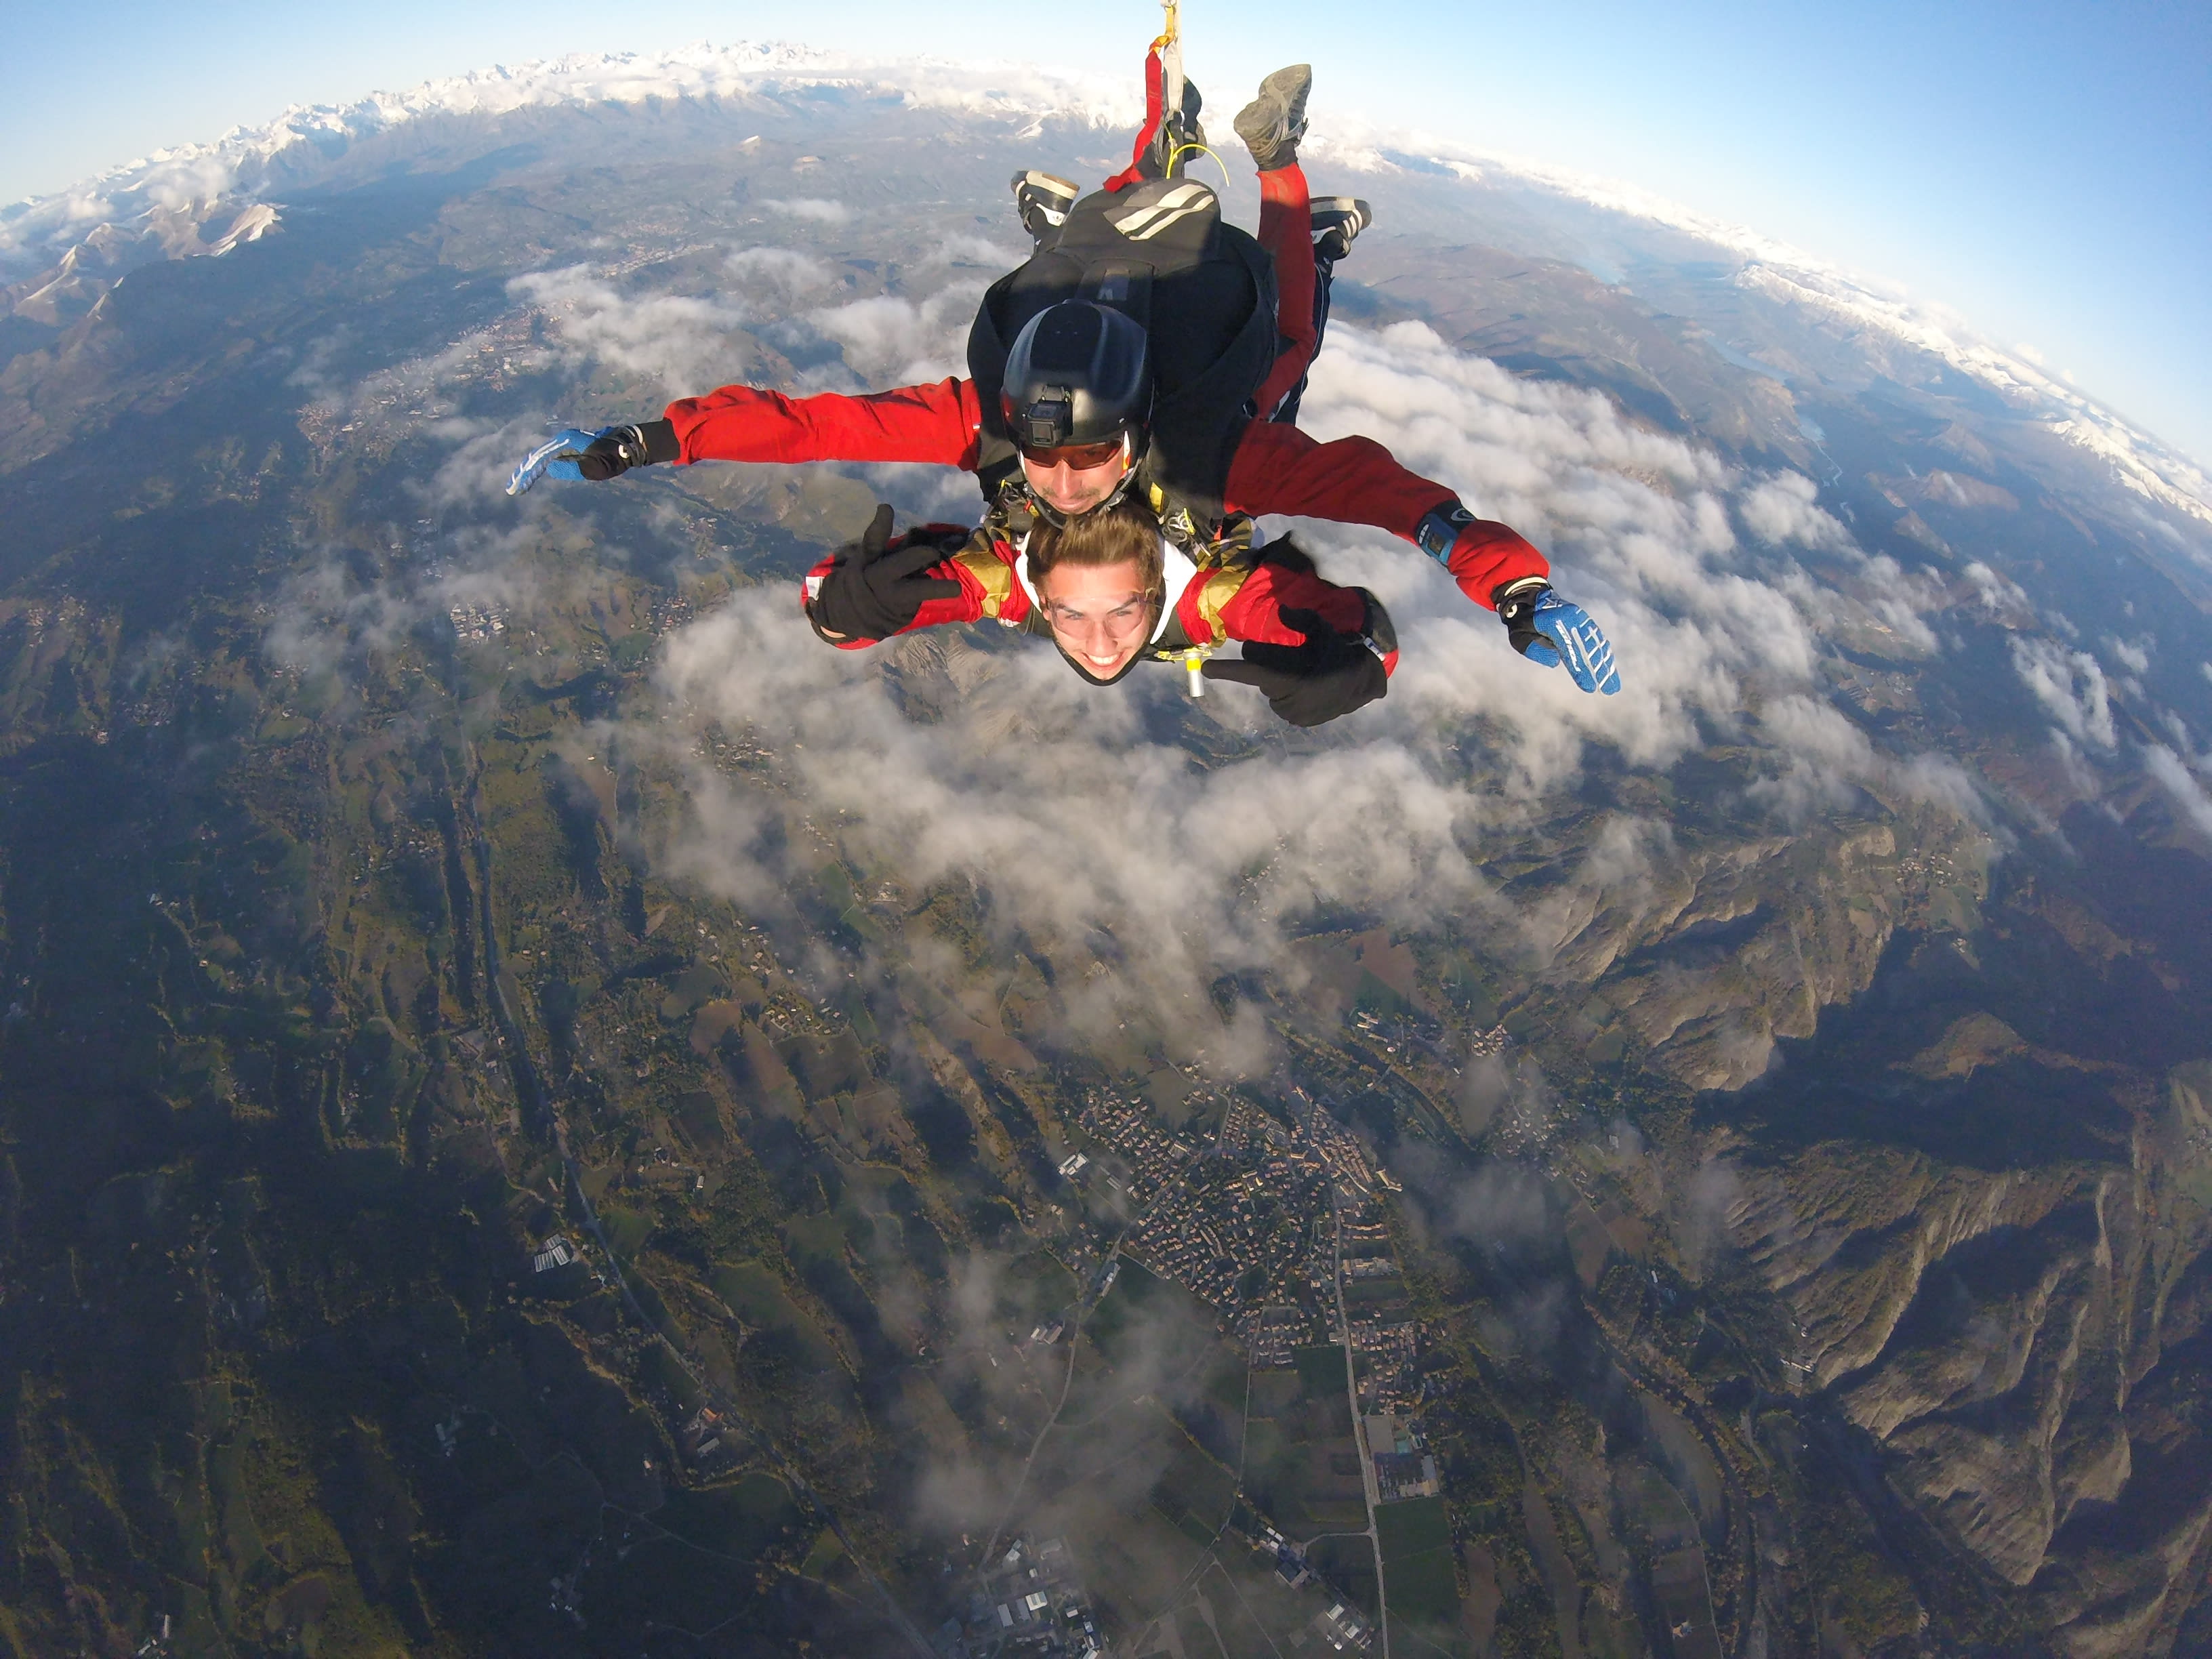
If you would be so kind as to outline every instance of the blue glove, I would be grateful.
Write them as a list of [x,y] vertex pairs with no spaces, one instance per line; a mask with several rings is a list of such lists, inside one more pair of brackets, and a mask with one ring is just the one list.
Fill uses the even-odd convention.
[[671,422],[664,421],[607,428],[593,433],[571,428],[563,431],[526,456],[509,480],[506,492],[513,497],[527,490],[544,476],[568,481],[602,482],[637,466],[674,461],[680,458],[680,448]]
[[1618,693],[1620,682],[1610,644],[1595,620],[1583,608],[1561,599],[1546,585],[1494,596],[1494,603],[1513,647],[1529,660],[1546,666],[1565,665],[1574,683],[1584,692]]
[[579,464],[584,453],[601,434],[572,428],[562,431],[550,441],[532,450],[518,465],[505,488],[510,496],[519,495],[532,487],[541,477],[549,477],[573,482],[583,480]]

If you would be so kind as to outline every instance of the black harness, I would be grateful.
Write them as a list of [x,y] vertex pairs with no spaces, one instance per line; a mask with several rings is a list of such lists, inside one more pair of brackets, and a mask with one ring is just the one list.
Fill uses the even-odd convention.
[[[1249,544],[1249,520],[1227,514],[1224,499],[1230,465],[1279,346],[1273,262],[1249,233],[1222,221],[1215,192],[1194,179],[1152,179],[1117,192],[1101,191],[1079,200],[1035,255],[987,291],[969,337],[969,369],[981,409],[979,479],[987,501],[997,507],[1012,484],[1027,498],[1017,447],[1000,408],[1006,353],[1023,326],[1041,311],[1067,299],[1088,300],[1118,309],[1146,329],[1155,380],[1154,404],[1131,484],[1160,518],[1164,533],[1201,566],[1227,562]],[[1024,501],[1030,515],[1040,515],[1042,504]]]

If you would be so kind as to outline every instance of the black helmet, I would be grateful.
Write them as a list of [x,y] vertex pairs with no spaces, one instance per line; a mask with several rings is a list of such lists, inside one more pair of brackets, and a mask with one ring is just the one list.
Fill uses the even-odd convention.
[[1151,412],[1152,381],[1146,330],[1124,313],[1094,302],[1067,299],[1044,309],[1022,327],[1008,353],[1002,378],[1001,412],[1010,436],[1018,446],[1032,450],[1109,441],[1127,432],[1139,434]]

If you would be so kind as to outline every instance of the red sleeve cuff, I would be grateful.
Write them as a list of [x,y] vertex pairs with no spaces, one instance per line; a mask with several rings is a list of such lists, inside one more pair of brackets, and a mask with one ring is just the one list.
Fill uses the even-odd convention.
[[1477,520],[1462,527],[1447,561],[1447,568],[1462,590],[1480,607],[1495,610],[1492,595],[1499,586],[1528,577],[1548,577],[1550,566],[1545,556],[1516,532],[1500,522]]

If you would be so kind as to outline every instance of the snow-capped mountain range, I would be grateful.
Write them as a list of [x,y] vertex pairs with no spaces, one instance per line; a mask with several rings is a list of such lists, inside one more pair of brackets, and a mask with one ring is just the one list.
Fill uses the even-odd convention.
[[[376,93],[347,106],[295,106],[261,126],[235,128],[211,143],[166,149],[55,193],[0,208],[0,306],[44,322],[63,319],[54,297],[94,270],[109,277],[150,259],[226,252],[275,226],[284,191],[310,185],[356,144],[415,122],[439,117],[497,118],[532,108],[684,100],[769,107],[822,88],[1013,124],[1053,120],[1127,132],[1141,114],[1136,77],[1077,74],[1021,63],[865,58],[782,42],[700,45],[661,53],[579,55],[427,82],[403,93]],[[1746,228],[1708,218],[1641,189],[1411,133],[1340,120],[1308,146],[1339,169],[1385,175],[1411,160],[1469,179],[1504,179],[1693,237],[1735,260],[1737,284],[1926,351],[1992,390],[2018,413],[2107,463],[2118,482],[2146,500],[2212,525],[2212,478],[2199,465],[2019,355],[1978,337],[1959,317]]]

